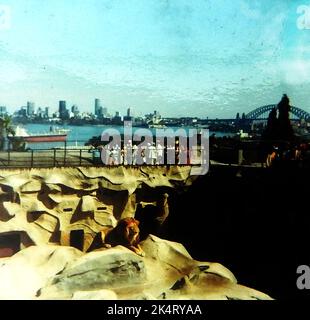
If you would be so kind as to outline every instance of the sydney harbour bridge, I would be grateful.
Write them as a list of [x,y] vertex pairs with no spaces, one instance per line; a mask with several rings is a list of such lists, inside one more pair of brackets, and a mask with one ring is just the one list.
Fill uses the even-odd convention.
[[[265,121],[267,120],[270,112],[271,111],[275,108],[277,108],[277,104],[269,104],[271,105],[267,105],[259,107],[246,114],[244,119],[242,119],[248,123],[251,123],[258,120]],[[310,123],[310,113],[300,108],[293,106],[291,106],[290,111],[290,116],[291,120],[305,120],[305,121]],[[232,121],[236,121],[235,117],[234,119],[209,119],[209,122],[212,122],[231,123]]]
[[[246,119],[252,120],[267,119],[270,112],[271,111],[275,108],[277,108],[277,105],[273,104],[269,105],[267,105],[257,108],[245,115]],[[310,113],[306,112],[306,111],[294,106],[291,106],[290,110],[291,116],[292,119],[296,119],[310,121]]]

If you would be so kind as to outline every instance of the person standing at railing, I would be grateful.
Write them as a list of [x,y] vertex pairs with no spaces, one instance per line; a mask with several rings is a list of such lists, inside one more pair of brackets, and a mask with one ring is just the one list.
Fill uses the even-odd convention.
[[113,149],[113,148],[110,149],[108,149],[109,153],[109,159],[108,164],[110,165],[114,165]]
[[130,139],[126,145],[124,145],[124,165],[131,165],[133,160],[132,157],[133,157],[132,153],[133,149],[132,142]]
[[124,165],[125,163],[125,148],[123,147],[120,152],[120,164]]
[[132,164],[135,165],[136,165],[138,153],[138,147],[135,143],[132,148]]
[[108,145],[107,145],[102,148],[104,148],[105,156],[105,162],[103,163],[107,164],[110,164],[110,151]]
[[148,148],[149,154],[149,158],[151,165],[155,165],[156,164],[157,156],[157,152],[154,142],[151,144],[149,144]]
[[157,145],[157,164],[163,164],[164,162],[163,155],[164,157],[164,148],[159,142]]
[[278,148],[276,147],[274,147],[272,151],[272,152],[267,155],[266,164],[267,167],[269,168],[273,166],[275,161],[276,161],[279,156],[278,152]]
[[111,148],[109,154],[109,165],[118,165],[118,157],[119,151],[117,149],[113,148]]
[[142,148],[141,152],[141,156],[143,164],[144,166],[147,162],[146,161],[146,152],[145,148]]

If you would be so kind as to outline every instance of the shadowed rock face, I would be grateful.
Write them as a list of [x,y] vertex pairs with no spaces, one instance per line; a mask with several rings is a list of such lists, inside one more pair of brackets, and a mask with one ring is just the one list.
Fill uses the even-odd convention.
[[[0,299],[136,299],[219,299],[223,300],[234,299],[270,299],[270,297],[255,290],[239,285],[231,272],[218,263],[201,262],[193,259],[181,244],[164,240],[154,236],[149,236],[142,244],[146,257],[141,257],[121,246],[108,249],[103,249],[85,254],[73,247],[45,245],[30,247],[21,251],[10,258],[0,259]],[[22,267],[23,273],[19,272]]]

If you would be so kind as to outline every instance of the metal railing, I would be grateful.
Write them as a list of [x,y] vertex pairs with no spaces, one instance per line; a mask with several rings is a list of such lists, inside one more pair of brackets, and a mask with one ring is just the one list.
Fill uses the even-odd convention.
[[[110,165],[104,164],[101,158],[100,150],[89,147],[84,147],[78,148],[69,147],[65,148],[37,149],[30,149],[26,151],[11,151],[13,150],[0,151],[0,169],[11,168],[42,168],[65,167],[75,167],[84,166],[82,167],[96,166],[100,167],[105,166],[116,166],[117,164]],[[130,164],[122,164],[119,158],[118,165],[130,166]],[[185,166],[189,164],[179,164],[177,165]],[[163,166],[169,166],[169,164],[163,164]]]
[[[51,148],[47,148],[29,149],[25,151],[14,151],[10,149],[4,151],[0,151],[0,168],[29,168],[76,167],[81,166],[85,167],[92,166],[105,166],[101,159],[100,151],[89,146],[69,146],[65,144],[63,146]],[[240,143],[233,146],[229,145],[210,146],[210,150],[209,157],[212,163],[223,164],[237,166],[256,166],[265,167],[265,157],[262,158],[261,151],[259,147],[259,141],[253,141],[250,143]]]
[[25,151],[15,151],[9,150],[0,152],[0,168],[29,168],[52,167],[82,166],[89,166],[100,165],[100,158],[96,157],[94,152],[89,149],[82,148],[78,149],[65,148],[63,149],[52,148],[50,149],[33,149]]

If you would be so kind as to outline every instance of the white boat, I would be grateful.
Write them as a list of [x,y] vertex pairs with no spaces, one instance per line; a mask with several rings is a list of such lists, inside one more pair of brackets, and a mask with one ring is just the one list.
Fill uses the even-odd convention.
[[26,129],[18,125],[15,129],[15,135],[9,135],[8,138],[11,139],[18,139],[16,138],[22,139],[26,142],[30,143],[45,142],[62,142],[66,141],[68,133],[71,130],[67,129],[57,128],[50,127],[50,131],[49,132],[37,133],[28,133]]
[[150,128],[152,128],[163,129],[168,127],[166,125],[158,124],[149,124],[148,127]]

